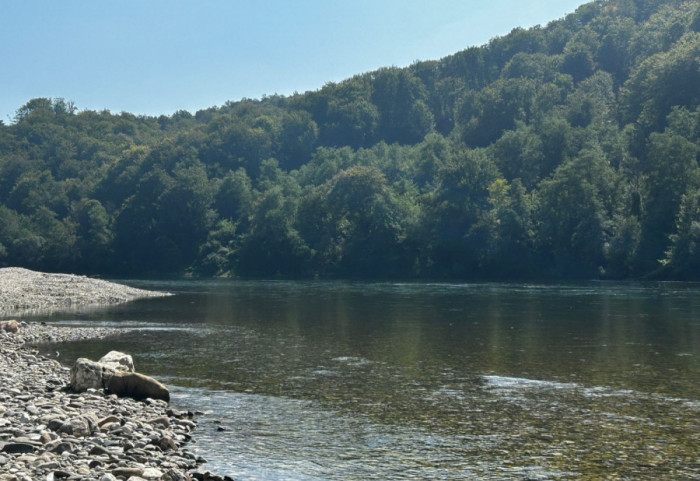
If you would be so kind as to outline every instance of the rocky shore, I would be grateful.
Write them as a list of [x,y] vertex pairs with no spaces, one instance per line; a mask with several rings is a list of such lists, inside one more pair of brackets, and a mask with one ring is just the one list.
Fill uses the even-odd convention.
[[165,296],[170,294],[166,293],[144,290],[102,280],[68,274],[52,274],[33,271],[27,269],[11,267],[12,268],[0,268],[0,317],[16,315],[16,313],[26,311],[45,311],[90,305],[104,305],[125,302],[140,298]]
[[[107,393],[102,389],[93,389],[80,393],[70,390],[70,367],[63,366],[56,360],[39,354],[35,346],[41,343],[106,337],[124,333],[122,329],[62,327],[23,322],[6,321],[0,322],[0,481],[44,481],[69,480],[92,481],[143,480],[152,481],[227,480],[231,478],[214,475],[202,468],[203,460],[188,450],[196,424],[195,413],[178,411],[161,400],[148,399],[140,401]],[[80,304],[112,303],[152,295],[147,292],[75,276],[43,275],[22,269],[0,269],[0,320],[7,317],[8,312],[30,309],[46,309]],[[6,281],[13,277],[28,286],[26,292]],[[92,302],[82,295],[91,291],[97,295]],[[51,281],[42,285],[42,278]]]
[[214,475],[200,468],[204,460],[189,452],[186,447],[196,426],[195,414],[171,409],[166,402],[149,399],[140,401],[108,395],[102,389],[76,394],[69,390],[69,368],[60,365],[57,361],[38,354],[32,345],[49,341],[61,341],[111,336],[121,331],[115,329],[97,328],[64,328],[20,322],[17,333],[0,331],[0,459],[0,481],[71,480],[95,481],[140,480],[183,481],[194,479],[224,480],[229,478]]

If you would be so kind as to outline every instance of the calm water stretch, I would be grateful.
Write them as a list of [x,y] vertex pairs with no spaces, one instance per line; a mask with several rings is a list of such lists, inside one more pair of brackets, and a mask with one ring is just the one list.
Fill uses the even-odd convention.
[[136,330],[119,338],[46,347],[48,353],[59,349],[64,364],[82,356],[97,359],[112,348],[133,354],[138,371],[153,375],[172,387],[175,407],[204,411],[194,448],[209,461],[206,468],[242,480],[538,480],[561,479],[700,480],[700,285],[670,283],[642,285],[597,283],[557,286],[478,284],[416,284],[293,282],[179,281],[175,282],[128,282],[136,286],[175,292],[173,297],[133,302],[124,306],[52,315],[51,323],[132,327]]

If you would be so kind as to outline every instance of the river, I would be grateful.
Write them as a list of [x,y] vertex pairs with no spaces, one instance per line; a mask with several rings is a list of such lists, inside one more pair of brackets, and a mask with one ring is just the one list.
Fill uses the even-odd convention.
[[77,357],[99,358],[112,348],[133,354],[137,369],[169,384],[176,408],[203,411],[193,449],[208,460],[206,468],[242,481],[399,480],[695,480],[700,479],[700,285],[680,283],[619,284],[589,283],[559,285],[246,281],[127,281],[133,286],[174,292],[172,297],[142,300],[118,306],[53,314],[48,321],[64,325],[124,326],[134,330],[118,338],[51,346],[68,365]]

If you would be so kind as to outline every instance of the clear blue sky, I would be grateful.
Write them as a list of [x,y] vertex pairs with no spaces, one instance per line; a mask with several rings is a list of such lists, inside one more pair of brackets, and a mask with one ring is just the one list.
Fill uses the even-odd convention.
[[384,66],[406,66],[417,60],[435,60],[472,46],[479,46],[517,26],[543,25],[574,11],[585,0],[183,0],[2,0],[0,7],[0,119],[8,122],[18,108],[34,97],[60,97],[74,101],[79,110],[88,109],[153,115],[170,114],[180,109],[194,111],[245,97],[258,98],[265,94],[288,94],[318,89],[329,81],[337,81]]

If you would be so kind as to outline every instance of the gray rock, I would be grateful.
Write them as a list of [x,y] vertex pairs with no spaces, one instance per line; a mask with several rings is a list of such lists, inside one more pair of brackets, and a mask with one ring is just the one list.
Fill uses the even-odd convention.
[[16,443],[8,443],[4,445],[0,451],[10,454],[25,453],[31,453],[35,451],[36,447],[33,445],[28,443],[20,442],[19,443],[15,442]]
[[166,472],[165,472],[161,479],[163,481],[191,481],[191,477],[177,470],[172,469]]
[[92,456],[101,455],[107,455],[108,456],[112,454],[108,449],[101,446],[95,445],[90,450],[88,454]]
[[117,477],[121,476],[128,479],[134,476],[140,476],[143,472],[143,468],[122,467],[111,470],[111,474]]
[[103,389],[105,381],[115,372],[112,368],[85,358],[79,358],[70,371],[70,385],[72,390],[76,392],[83,392],[89,389]]
[[158,418],[154,419],[148,421],[148,423],[154,426],[154,427],[167,428],[170,426],[170,421],[168,417],[167,416],[163,416]]
[[162,437],[158,440],[158,445],[162,451],[177,451],[178,447],[174,440],[170,437],[166,436]]
[[135,370],[132,356],[118,351],[110,351],[99,360],[100,364],[110,367],[116,371],[135,372]]
[[89,420],[83,417],[76,417],[78,418],[73,418],[65,422],[57,431],[59,434],[63,433],[77,437],[83,437],[88,436],[93,433],[93,429]]
[[17,333],[19,330],[19,323],[15,320],[8,320],[6,321],[0,321],[0,331],[4,331],[10,333]]
[[152,468],[148,467],[150,468],[145,468],[140,476],[145,479],[148,480],[156,480],[160,479],[163,475],[164,473],[156,468]]

